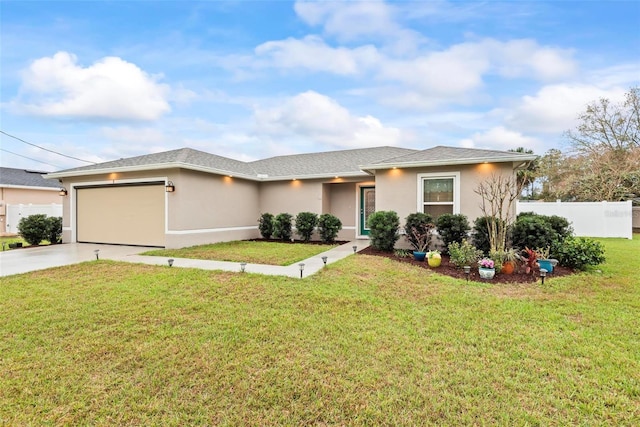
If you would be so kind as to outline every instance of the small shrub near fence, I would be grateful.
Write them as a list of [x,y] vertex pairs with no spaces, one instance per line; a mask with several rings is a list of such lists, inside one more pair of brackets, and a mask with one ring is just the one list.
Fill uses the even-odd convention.
[[44,214],[35,214],[20,219],[18,226],[19,233],[26,242],[30,245],[38,245],[44,240],[49,240],[52,245],[60,242],[60,238],[62,234],[62,217],[48,217]]

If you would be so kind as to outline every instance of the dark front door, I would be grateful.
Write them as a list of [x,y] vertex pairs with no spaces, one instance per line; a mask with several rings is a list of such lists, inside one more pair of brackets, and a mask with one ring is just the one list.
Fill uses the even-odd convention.
[[369,229],[367,226],[367,221],[370,215],[375,212],[375,187],[360,187],[360,235],[369,235]]

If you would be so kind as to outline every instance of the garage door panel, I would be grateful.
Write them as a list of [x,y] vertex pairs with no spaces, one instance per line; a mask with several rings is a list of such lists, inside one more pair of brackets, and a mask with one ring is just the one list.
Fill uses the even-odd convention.
[[165,228],[164,185],[137,185],[135,186],[114,186],[77,189],[77,241],[84,242],[154,246],[164,246]]

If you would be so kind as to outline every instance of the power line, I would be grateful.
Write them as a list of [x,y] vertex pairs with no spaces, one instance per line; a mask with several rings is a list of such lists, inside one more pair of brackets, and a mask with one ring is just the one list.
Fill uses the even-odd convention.
[[26,141],[22,139],[8,133],[4,131],[0,130],[0,133],[24,143],[31,146],[50,152],[64,157],[80,161],[87,163],[96,164],[96,162],[89,161],[75,157],[67,155],[48,149],[32,143]]
[[19,154],[18,154],[2,148],[0,148],[0,152],[1,151],[18,156],[33,161],[51,166],[52,166],[59,169],[63,169],[62,167],[48,163],[38,160]]

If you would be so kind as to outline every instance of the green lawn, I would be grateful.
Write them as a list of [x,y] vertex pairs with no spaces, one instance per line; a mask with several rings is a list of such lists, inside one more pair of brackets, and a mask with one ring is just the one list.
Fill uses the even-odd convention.
[[196,246],[179,249],[166,249],[154,250],[143,253],[142,255],[149,255],[179,258],[184,258],[238,262],[247,262],[252,263],[285,266],[304,260],[337,246],[329,244],[294,244],[274,242],[252,241],[234,241],[228,242]]
[[640,235],[632,240],[604,239],[608,261],[599,270],[531,285],[470,284],[387,259],[358,255],[332,264],[313,277],[297,279],[98,261],[0,279],[0,425],[466,425],[640,425],[640,404]]

